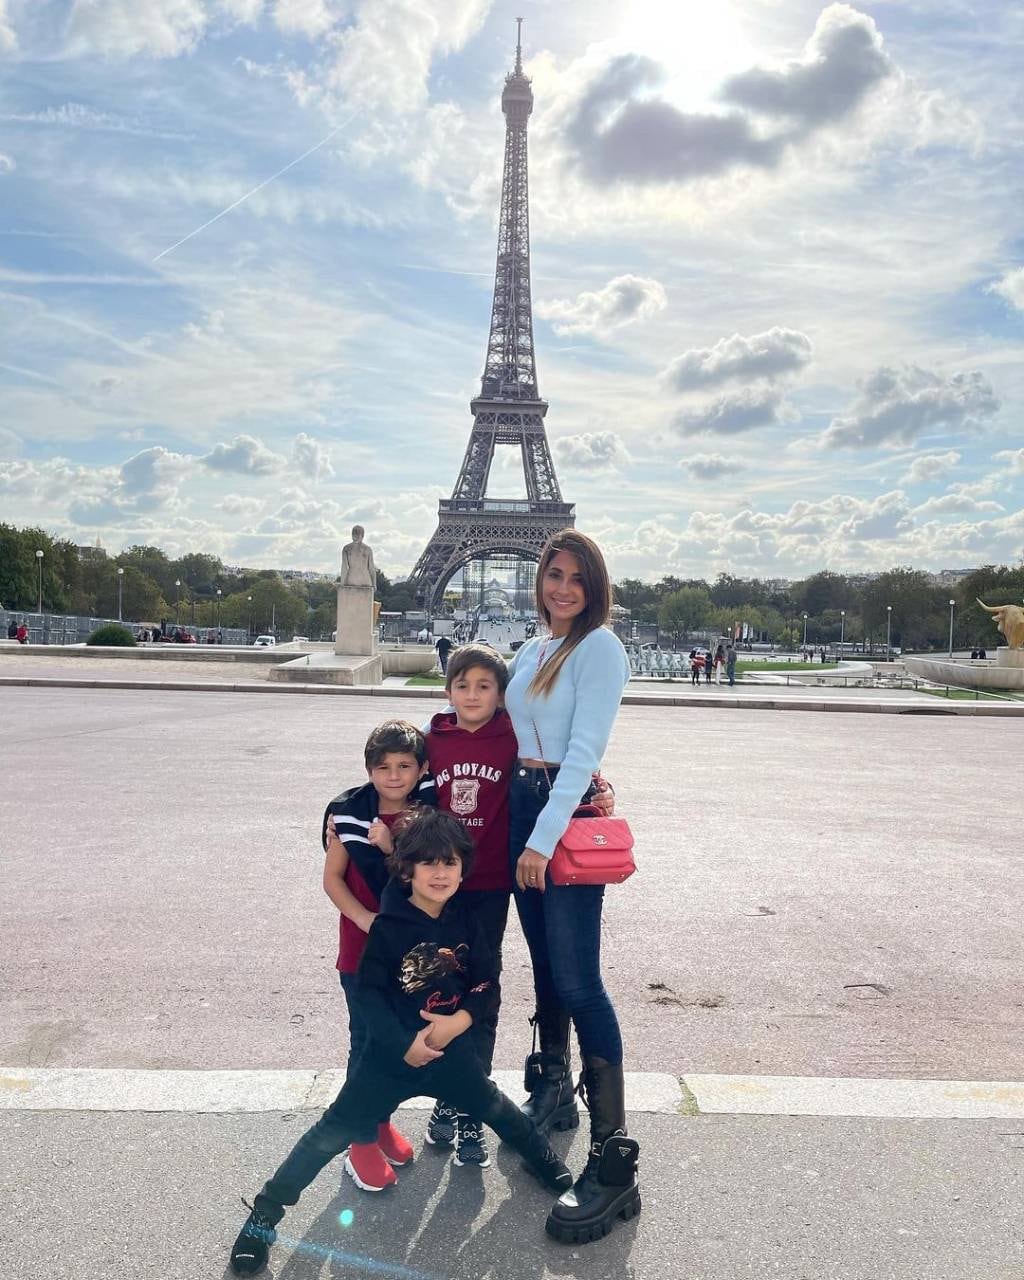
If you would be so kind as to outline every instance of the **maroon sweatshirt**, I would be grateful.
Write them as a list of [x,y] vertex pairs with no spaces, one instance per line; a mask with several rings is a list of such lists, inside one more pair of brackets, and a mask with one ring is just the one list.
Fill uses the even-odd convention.
[[476,856],[474,870],[461,886],[468,890],[512,890],[512,881],[509,864],[509,786],[518,751],[516,736],[507,712],[500,708],[491,721],[473,732],[457,727],[455,712],[438,713],[433,717],[426,739],[430,769],[435,781],[438,808],[453,815],[461,821],[474,841]]

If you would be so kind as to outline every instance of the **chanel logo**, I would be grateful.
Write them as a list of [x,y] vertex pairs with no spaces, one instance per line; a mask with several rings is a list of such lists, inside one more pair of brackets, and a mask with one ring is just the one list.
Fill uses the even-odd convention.
[[600,845],[602,846],[607,844],[607,840],[605,836],[601,834],[595,834],[593,837],[593,841],[596,845]]

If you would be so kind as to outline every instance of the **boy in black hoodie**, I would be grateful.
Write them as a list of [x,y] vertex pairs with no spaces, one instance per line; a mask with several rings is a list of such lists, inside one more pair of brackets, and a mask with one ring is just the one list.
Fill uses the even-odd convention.
[[398,838],[392,860],[394,876],[382,896],[380,912],[372,925],[359,970],[360,991],[370,1029],[368,1046],[336,1099],[298,1144],[257,1196],[230,1256],[235,1274],[255,1274],[265,1266],[277,1223],[324,1166],[345,1149],[367,1116],[387,1114],[410,1096],[446,1097],[461,1109],[478,1116],[523,1156],[527,1168],[548,1188],[560,1192],[571,1186],[572,1176],[534,1125],[486,1076],[467,1032],[475,1018],[485,1017],[494,989],[491,959],[476,922],[454,895],[472,865],[473,845],[462,824],[450,815],[427,809],[413,815]]

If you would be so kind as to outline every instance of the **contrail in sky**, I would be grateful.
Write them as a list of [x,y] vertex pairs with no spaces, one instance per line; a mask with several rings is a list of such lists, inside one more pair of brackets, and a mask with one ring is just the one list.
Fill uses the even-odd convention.
[[313,146],[272,175],[244,194],[235,201],[181,239],[164,250],[152,259],[153,264],[182,245],[231,211],[326,144],[354,118],[354,111],[351,115]]

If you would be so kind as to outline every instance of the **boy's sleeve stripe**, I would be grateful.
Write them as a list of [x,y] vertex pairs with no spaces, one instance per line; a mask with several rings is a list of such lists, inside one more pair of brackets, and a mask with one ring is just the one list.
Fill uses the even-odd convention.
[[360,843],[369,845],[370,841],[366,837],[346,832],[339,831],[339,838],[344,844],[353,843]]
[[346,814],[335,815],[335,825],[337,826],[341,823],[358,826],[364,829],[368,829],[371,824],[371,820],[362,820]]

